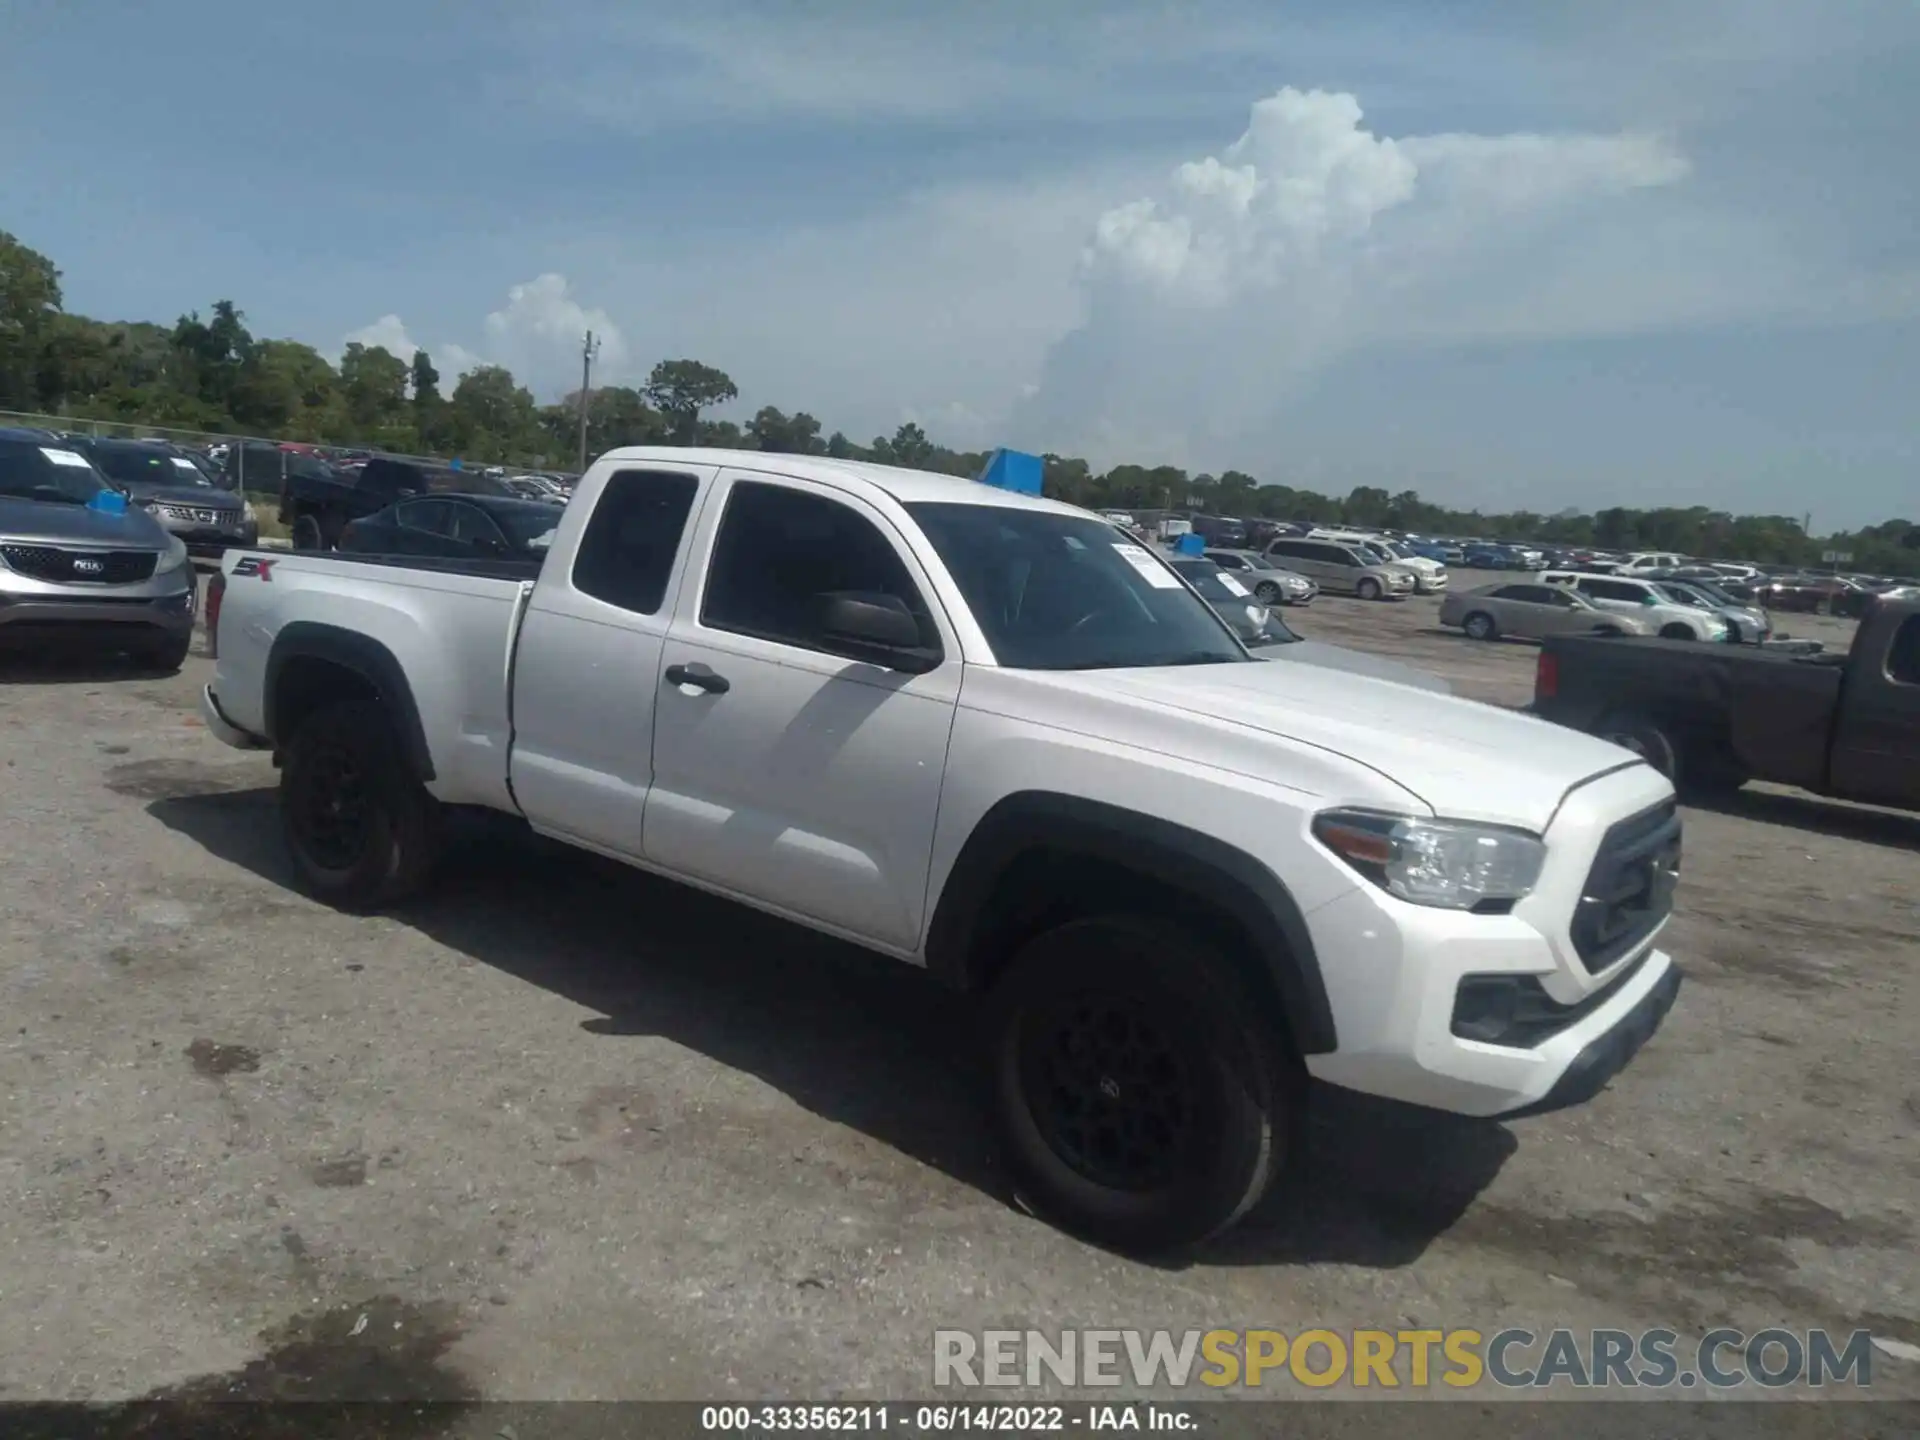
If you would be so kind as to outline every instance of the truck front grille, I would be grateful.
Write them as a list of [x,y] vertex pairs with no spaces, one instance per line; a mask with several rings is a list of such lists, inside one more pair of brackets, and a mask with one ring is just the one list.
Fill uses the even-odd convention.
[[1682,827],[1675,803],[1669,802],[1613,825],[1603,839],[1587,880],[1570,930],[1576,953],[1591,974],[1603,971],[1639,946],[1670,915],[1681,863]]
[[238,524],[239,512],[212,508],[175,505],[162,505],[162,512],[169,518],[179,522],[210,526],[232,527]]
[[151,578],[159,556],[153,551],[90,551],[29,544],[0,544],[0,556],[14,573],[47,582],[117,584],[137,583]]

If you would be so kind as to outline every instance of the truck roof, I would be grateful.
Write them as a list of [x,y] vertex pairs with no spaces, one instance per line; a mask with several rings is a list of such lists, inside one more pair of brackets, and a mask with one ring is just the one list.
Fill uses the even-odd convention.
[[941,502],[1029,509],[1091,517],[1094,512],[1041,497],[1004,490],[963,477],[849,459],[703,447],[633,446],[607,451],[600,460],[657,464],[695,463],[788,476],[846,488],[845,481],[862,482],[903,504]]

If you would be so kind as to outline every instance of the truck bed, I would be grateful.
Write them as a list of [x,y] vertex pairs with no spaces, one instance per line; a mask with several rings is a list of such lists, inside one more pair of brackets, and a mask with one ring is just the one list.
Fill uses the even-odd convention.
[[1826,786],[1828,756],[1847,666],[1846,655],[1781,653],[1757,646],[1717,646],[1651,637],[1567,636],[1549,638],[1542,646],[1542,665],[1558,667],[1553,695],[1536,697],[1534,714],[1591,733],[1611,714],[1624,710],[1675,718],[1691,731],[1711,731],[1710,742],[1727,747],[1757,777],[1816,790]]
[[[505,777],[512,730],[508,700],[517,630],[540,565],[513,561],[478,561],[313,551],[229,551],[222,561],[223,596],[216,638],[215,690],[225,697],[227,722],[255,735],[271,735],[276,729],[265,709],[267,687],[232,683],[232,675],[267,676],[270,653],[292,649],[354,661],[388,685],[407,683],[419,714],[433,717],[432,735],[419,738],[434,776],[432,791],[444,801],[514,808]],[[227,623],[235,596],[245,596],[245,623]],[[323,626],[312,622],[317,607],[329,617]]]

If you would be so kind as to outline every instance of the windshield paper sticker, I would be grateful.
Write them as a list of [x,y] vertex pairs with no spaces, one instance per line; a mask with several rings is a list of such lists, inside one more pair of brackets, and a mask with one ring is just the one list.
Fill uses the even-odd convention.
[[1140,546],[1129,544],[1115,544],[1111,547],[1125,560],[1154,588],[1173,589],[1181,587],[1177,577]]
[[40,446],[41,454],[53,464],[73,468],[91,469],[89,462],[81,455],[73,451]]
[[1236,578],[1223,572],[1218,577],[1219,582],[1234,596],[1244,598],[1251,594]]

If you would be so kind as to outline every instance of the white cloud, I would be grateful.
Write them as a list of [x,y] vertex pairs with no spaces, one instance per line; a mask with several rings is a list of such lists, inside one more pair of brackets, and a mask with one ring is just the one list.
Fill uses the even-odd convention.
[[577,387],[581,348],[586,332],[591,329],[597,342],[595,383],[617,383],[626,377],[631,356],[621,331],[602,309],[584,307],[574,296],[565,276],[550,272],[509,288],[506,305],[488,314],[481,325],[487,340],[478,351],[450,341],[426,348],[413,339],[400,315],[389,313],[344,337],[342,342],[378,346],[409,361],[418,349],[428,348],[443,389],[449,391],[460,376],[483,365],[503,365],[543,400]]
[[663,357],[690,356],[725,369],[741,388],[740,419],[764,404],[805,411],[862,443],[915,417],[935,440],[961,447],[1004,443],[1004,418],[1021,385],[1033,380],[1049,347],[1085,316],[1075,271],[1088,229],[1115,193],[1125,194],[1164,170],[1172,157],[1158,154],[1113,165],[1012,177],[996,183],[953,184],[910,191],[887,210],[808,225],[746,231],[670,256],[622,238],[577,243],[567,269],[593,276],[593,292],[618,313],[646,313],[648,342],[636,371]]
[[434,368],[441,378],[440,389],[448,393],[459,378],[470,371],[492,363],[484,357],[471,351],[456,343],[448,342],[431,353]]
[[839,124],[879,121],[946,124],[987,115],[1084,119],[1095,102],[1103,117],[1188,115],[1205,110],[1208,92],[1169,72],[1175,66],[1204,67],[1276,50],[1283,41],[1271,18],[1232,3],[1204,24],[1163,0],[1105,0],[1097,6],[1035,6],[1022,0],[975,0],[963,7],[873,4],[870,0],[814,0],[806,6],[738,0],[674,7],[594,0],[558,7],[521,0],[506,7],[522,72],[499,82],[504,100],[533,100],[620,129],[643,133],[725,121],[790,120]]
[[584,338],[591,330],[597,345],[596,378],[611,382],[626,377],[630,358],[625,338],[605,310],[581,305],[563,274],[549,272],[510,288],[506,306],[489,314],[485,319],[486,352],[539,392],[566,387],[570,380],[576,388]]
[[[1647,135],[1445,134],[1394,139],[1369,131],[1354,95],[1287,88],[1253,106],[1246,131],[1220,154],[1179,165],[1157,196],[1110,207],[1094,223],[1081,263],[1089,320],[1051,353],[1038,393],[1022,405],[1020,430],[1099,455],[1132,451],[1181,458],[1263,424],[1278,410],[1293,382],[1355,348],[1420,340],[1479,338],[1514,324],[1510,297],[1520,293],[1554,305],[1526,317],[1539,334],[1577,333],[1593,324],[1595,303],[1540,278],[1569,236],[1606,218],[1604,205],[1637,191],[1675,186],[1689,175],[1688,161],[1663,139]],[[1622,302],[1617,291],[1598,302],[1603,311]],[[1629,305],[1636,319],[1646,321],[1645,305]],[[1632,275],[1608,276],[1632,290]]]
[[419,347],[409,334],[399,315],[388,313],[370,324],[343,336],[342,346],[358,343],[368,348],[382,348],[404,360],[410,361]]

